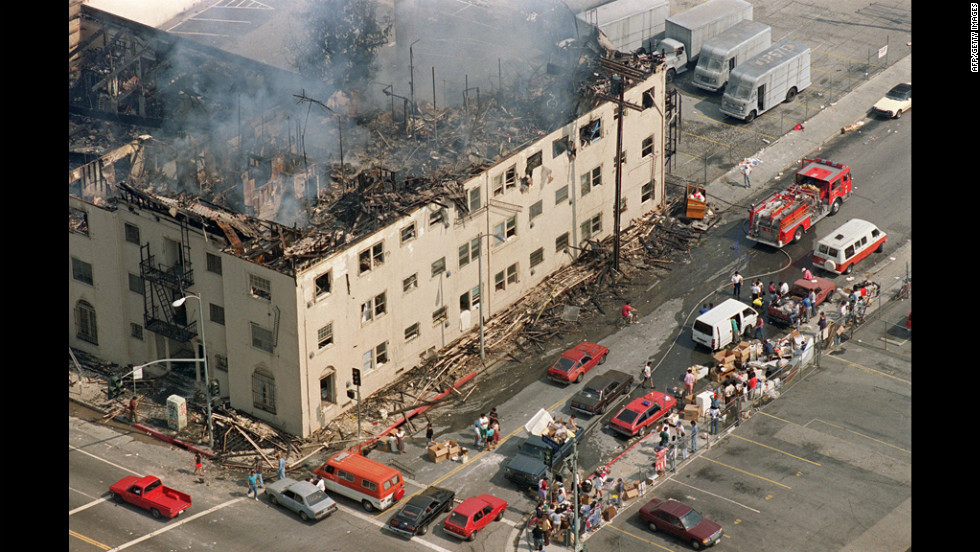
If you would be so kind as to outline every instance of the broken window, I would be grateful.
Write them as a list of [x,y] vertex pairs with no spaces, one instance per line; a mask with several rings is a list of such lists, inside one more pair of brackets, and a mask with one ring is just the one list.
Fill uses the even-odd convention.
[[516,166],[511,166],[506,172],[504,186],[504,191],[508,191],[512,189],[516,186],[517,181],[517,177]]
[[592,189],[602,184],[602,168],[601,165],[580,176],[581,186],[581,195],[584,196],[591,192]]
[[320,298],[330,294],[332,290],[332,271],[329,271],[315,278],[315,298],[319,299]]
[[325,375],[320,377],[320,389],[321,401],[331,403],[336,403],[336,372],[332,367],[328,367]]
[[403,292],[407,292],[417,288],[418,286],[417,273],[415,273],[403,280]]
[[580,227],[582,238],[583,240],[591,238],[601,232],[602,228],[601,213],[600,213],[582,223]]
[[384,253],[383,242],[379,242],[370,248],[363,251],[359,254],[359,275],[366,273],[380,266],[384,263]]
[[249,275],[250,289],[250,294],[254,297],[269,301],[271,301],[271,284],[270,280],[251,274]]
[[539,248],[530,254],[530,267],[532,268],[543,262],[544,258],[544,248]]
[[138,227],[128,223],[124,223],[124,229],[125,239],[127,242],[139,245],[140,243],[140,231]]
[[387,363],[389,359],[387,349],[388,343],[387,341],[378,345],[375,349],[375,362],[377,366],[381,366]]
[[321,349],[334,343],[333,323],[330,323],[318,329],[317,336],[318,348]]
[[443,257],[431,264],[431,276],[434,277],[445,272],[446,264],[445,257]]
[[652,155],[654,152],[654,139],[652,135],[643,140],[641,144],[641,157],[646,157]]
[[72,277],[77,281],[91,285],[94,285],[94,281],[92,265],[79,259],[72,257]]
[[411,224],[401,229],[401,243],[403,244],[416,238],[416,226],[413,221]]
[[87,216],[87,212],[83,210],[71,207],[69,209],[69,230],[84,235],[89,235],[89,229]]
[[414,339],[419,337],[420,333],[420,324],[417,322],[407,327],[404,331],[404,335],[405,341],[410,341]]
[[447,218],[446,209],[441,207],[435,211],[430,212],[429,219],[429,227],[439,224],[448,224]]
[[384,292],[363,303],[361,307],[361,320],[362,324],[369,322],[386,313],[386,294]]
[[447,320],[448,317],[447,312],[447,306],[442,306],[433,312],[432,316],[433,326],[443,322]]
[[602,128],[601,119],[596,119],[582,126],[579,131],[579,140],[583,146],[589,145],[594,142],[602,138]]
[[480,303],[480,287],[476,286],[471,290],[466,292],[460,296],[460,312],[478,308]]
[[516,236],[516,215],[515,215],[494,226],[493,234],[496,237],[495,244],[503,243],[510,238]]
[[559,155],[569,151],[569,141],[567,136],[564,136],[553,141],[552,146],[552,150],[553,158],[558,157]]
[[504,192],[503,183],[503,174],[498,174],[493,177],[492,182],[492,192],[494,196],[500,195]]
[[257,408],[276,415],[276,389],[274,377],[265,370],[260,368],[253,371],[252,382],[253,406]]
[[530,156],[527,160],[525,174],[530,175],[534,169],[542,165],[543,153],[540,151]]
[[655,106],[654,95],[655,88],[651,88],[644,92],[642,96],[642,107],[645,109]]

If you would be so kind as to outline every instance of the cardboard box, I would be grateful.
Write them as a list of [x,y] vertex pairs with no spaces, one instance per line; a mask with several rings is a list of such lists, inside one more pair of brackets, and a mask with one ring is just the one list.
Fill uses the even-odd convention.
[[684,420],[689,421],[697,421],[700,417],[700,411],[699,407],[695,404],[689,404],[685,406],[683,413]]
[[602,511],[602,517],[604,521],[610,521],[616,514],[616,508],[613,506],[609,506]]
[[451,457],[459,456],[460,452],[460,445],[456,441],[450,440],[446,440],[442,446],[447,449],[448,455]]
[[449,457],[449,450],[444,445],[437,443],[428,446],[428,452],[429,460],[435,463],[438,463],[447,460]]
[[629,488],[625,489],[624,494],[624,499],[633,499],[639,496],[639,490],[634,486]]

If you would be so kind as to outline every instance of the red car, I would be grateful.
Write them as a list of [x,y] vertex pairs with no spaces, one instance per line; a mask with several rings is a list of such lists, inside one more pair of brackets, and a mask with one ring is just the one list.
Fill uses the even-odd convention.
[[117,500],[126,502],[150,511],[155,518],[173,518],[187,509],[193,504],[189,495],[164,486],[159,478],[152,476],[139,477],[135,476],[126,476],[111,486],[109,490],[113,497]]
[[836,284],[827,278],[815,277],[811,280],[799,279],[793,283],[787,295],[769,305],[767,311],[771,321],[787,324],[791,323],[791,314],[795,313],[796,304],[804,299],[813,289],[815,296],[815,306],[819,306],[829,297],[836,288]]
[[584,375],[597,365],[605,362],[609,349],[601,345],[589,342],[583,342],[563,353],[553,366],[548,369],[547,374],[549,378],[557,382],[564,383],[581,382]]
[[690,543],[693,548],[697,550],[713,545],[719,541],[723,533],[722,527],[718,524],[703,517],[699,512],[688,506],[672,499],[665,500],[653,499],[642,507],[639,512],[639,518],[647,522],[650,530],[655,532],[661,530],[674,535]]
[[455,536],[473,541],[478,531],[483,529],[492,521],[502,519],[504,511],[507,507],[507,501],[488,494],[482,494],[475,497],[469,497],[453,510],[444,522],[443,530]]
[[644,396],[634,399],[619,411],[610,421],[610,425],[614,431],[627,437],[632,437],[638,435],[645,435],[654,424],[663,419],[676,407],[676,398],[657,391],[652,391]]

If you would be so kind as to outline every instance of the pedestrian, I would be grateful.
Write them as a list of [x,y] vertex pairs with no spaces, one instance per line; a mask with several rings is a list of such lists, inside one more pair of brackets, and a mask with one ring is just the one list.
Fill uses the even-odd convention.
[[568,422],[568,427],[573,433],[577,433],[578,429],[577,423],[575,421],[575,416],[570,414]]
[[683,444],[686,437],[686,433],[683,426],[682,420],[678,419],[675,427],[675,431],[677,436],[678,442],[678,448],[682,454],[682,459],[687,459],[688,455],[687,451],[687,447]]
[[804,267],[802,270],[804,279],[809,281],[813,280],[813,276],[811,272],[808,268]]
[[283,454],[281,452],[278,456],[278,463],[277,476],[279,480],[285,479],[286,475],[286,461]]
[[821,311],[818,321],[818,326],[820,330],[821,339],[826,339],[826,330],[828,326],[828,322],[825,313]]
[[667,426],[665,424],[661,429],[659,434],[660,438],[660,446],[667,446],[669,442],[669,438],[670,436],[667,430]]
[[776,294],[777,289],[773,281],[770,281],[768,287],[768,293],[770,297],[774,297]]
[[254,471],[250,471],[247,481],[248,489],[247,496],[254,493],[254,499],[258,501],[258,493],[256,475]]
[[541,501],[545,501],[547,499],[548,485],[548,477],[544,477],[539,480],[538,489],[538,497]]
[[701,308],[699,310],[699,314],[704,314],[710,310],[707,304],[705,303],[703,303]]
[[500,443],[501,439],[501,434],[498,421],[494,421],[492,424],[494,448]]
[[653,387],[651,378],[652,362],[648,361],[645,365],[642,372],[643,378],[643,388],[651,388]]
[[128,408],[130,413],[131,421],[134,424],[138,423],[138,415],[137,410],[139,403],[139,401],[136,395],[134,395],[129,402]]
[[740,297],[741,286],[743,281],[742,277],[737,270],[735,271],[731,278],[732,288],[734,297]]
[[691,453],[696,452],[697,448],[697,438],[698,430],[696,420],[691,420]]
[[482,438],[482,428],[479,418],[474,425],[475,438],[474,447],[480,446]]
[[325,485],[325,481],[322,477],[318,476],[317,476],[315,481],[315,485],[321,492],[325,492],[326,488]]
[[817,303],[816,298],[816,294],[814,290],[811,290],[808,296],[810,302],[811,316],[816,316],[816,305]]
[[751,299],[754,301],[760,297],[762,290],[760,285],[758,281],[753,281],[750,288],[751,290]]
[[677,435],[672,435],[668,448],[667,457],[668,464],[671,471],[674,471],[676,466],[676,459],[678,447]]
[[775,354],[775,348],[773,344],[767,340],[763,340],[763,355],[767,360]]
[[733,336],[739,336],[741,332],[740,333],[739,322],[737,318],[738,317],[732,317],[730,321],[731,323],[732,330]]
[[711,435],[718,435],[718,427],[719,421],[721,417],[721,412],[717,405],[713,405],[708,411],[711,427]]
[[264,482],[262,474],[262,462],[260,457],[256,457],[253,462],[253,466],[252,470],[256,475],[258,486],[264,488]]
[[399,427],[397,430],[395,435],[398,452],[400,454],[405,454],[405,438],[406,434],[403,428]]
[[434,431],[431,423],[428,423],[426,429],[426,447],[429,447],[433,441]]
[[751,188],[750,175],[752,168],[750,164],[746,163],[742,163],[740,166],[743,175],[744,183],[745,188]]
[[193,475],[198,475],[203,477],[203,471],[202,456],[200,452],[195,452],[195,467]]
[[622,315],[625,320],[627,324],[634,324],[634,314],[636,311],[636,309],[632,307],[628,300],[622,307]]
[[624,499],[625,489],[625,485],[622,478],[618,478],[615,488],[616,491],[618,507],[622,509]]
[[696,380],[692,368],[688,368],[686,373],[684,377],[684,382],[688,395],[693,394],[693,390],[694,386]]
[[763,326],[764,328],[764,323],[763,316],[759,315],[756,322],[755,329],[755,338],[761,340],[765,339],[764,331]]
[[779,283],[778,295],[781,297],[787,295],[789,292],[789,284],[784,281]]
[[532,529],[532,534],[534,545],[536,551],[543,551],[544,545],[544,533],[540,527],[536,523]]
[[550,534],[553,527],[547,515],[538,520],[538,527],[543,531],[544,542],[545,546],[550,545]]
[[494,437],[495,432],[493,424],[486,429],[485,438],[486,450],[493,450],[495,442]]
[[499,422],[499,419],[496,407],[492,407],[489,414],[488,413],[488,418],[491,424],[494,422]]
[[556,502],[559,504],[563,504],[567,499],[567,491],[564,489],[563,482],[558,482],[556,490]]

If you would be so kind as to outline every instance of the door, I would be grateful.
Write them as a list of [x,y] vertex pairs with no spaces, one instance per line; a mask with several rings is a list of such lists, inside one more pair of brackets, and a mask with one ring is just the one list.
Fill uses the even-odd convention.
[[757,92],[757,105],[758,113],[762,113],[765,109],[765,100],[766,86],[767,85],[763,84],[758,87]]

